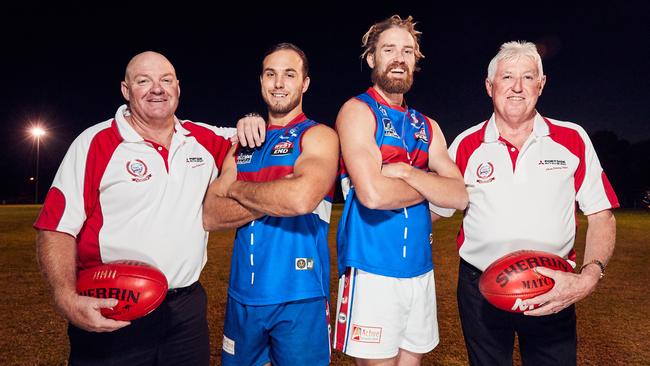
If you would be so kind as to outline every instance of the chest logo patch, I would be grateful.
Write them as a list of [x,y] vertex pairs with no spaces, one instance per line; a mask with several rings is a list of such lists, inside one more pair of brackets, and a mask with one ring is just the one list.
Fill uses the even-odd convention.
[[279,138],[283,140],[287,140],[288,139],[297,137],[297,127],[294,127],[289,130],[284,132]]
[[546,170],[547,171],[551,170],[568,169],[568,164],[567,166],[566,160],[556,159],[546,159],[542,160],[539,160],[538,166],[540,166]]
[[487,183],[491,182],[495,179],[494,174],[494,165],[490,162],[483,162],[477,167],[476,174],[478,179],[477,180],[478,183]]
[[423,128],[422,127],[419,131],[414,134],[415,139],[426,143],[428,142],[428,139],[426,134],[426,130]]
[[151,178],[152,174],[148,172],[148,168],[146,164],[140,159],[135,159],[137,160],[127,161],[126,165],[126,169],[128,173],[132,176],[131,180],[135,182],[141,182],[149,180]]
[[410,113],[411,127],[412,125],[415,129],[419,129],[423,127],[424,122],[419,120],[416,115],[414,111]]
[[236,164],[239,165],[249,164],[252,160],[253,152],[244,150],[239,152],[236,159]]
[[289,141],[282,141],[277,144],[273,147],[271,155],[274,156],[282,156],[291,154],[293,150],[294,144],[293,142]]
[[396,131],[390,119],[388,118],[382,118],[382,122],[384,129],[384,136],[395,138],[399,139],[400,137]]
[[314,263],[313,258],[295,258],[295,269],[298,270],[313,270],[314,266]]

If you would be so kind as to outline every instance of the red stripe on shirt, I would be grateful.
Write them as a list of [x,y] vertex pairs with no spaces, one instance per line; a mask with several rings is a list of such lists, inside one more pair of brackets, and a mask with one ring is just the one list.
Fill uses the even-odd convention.
[[37,219],[33,226],[37,229],[43,230],[56,231],[64,212],[66,202],[64,194],[56,187],[52,187],[48,192],[43,206]]
[[200,144],[213,156],[215,163],[218,169],[221,170],[227,153],[231,146],[230,141],[222,136],[215,134],[215,132],[208,128],[201,126],[189,121],[183,122],[183,127],[190,132],[190,136],[194,137],[197,141]]
[[99,188],[104,174],[108,164],[112,156],[122,140],[115,121],[113,121],[110,128],[103,130],[96,134],[92,140],[89,148],[86,162],[83,195],[86,220],[77,237],[78,253],[78,264],[80,268],[87,268],[102,265],[101,254],[99,247],[99,234],[103,224],[103,217],[100,200],[100,193]]
[[464,176],[468,163],[470,157],[471,157],[475,150],[479,148],[483,140],[488,122],[486,121],[482,127],[482,128],[473,133],[470,134],[464,138],[459,144],[454,159],[460,171],[462,176]]
[[263,168],[258,171],[254,172],[237,172],[237,180],[253,182],[266,182],[283,178],[289,174],[293,174],[293,166],[273,166],[269,167]]

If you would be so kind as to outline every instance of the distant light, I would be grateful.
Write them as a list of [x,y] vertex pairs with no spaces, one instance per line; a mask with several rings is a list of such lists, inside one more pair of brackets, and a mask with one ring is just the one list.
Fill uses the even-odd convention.
[[40,137],[45,135],[46,134],[45,130],[40,127],[33,127],[30,131],[31,134],[36,137]]
[[35,178],[34,177],[30,177],[29,180],[30,181],[34,181]]

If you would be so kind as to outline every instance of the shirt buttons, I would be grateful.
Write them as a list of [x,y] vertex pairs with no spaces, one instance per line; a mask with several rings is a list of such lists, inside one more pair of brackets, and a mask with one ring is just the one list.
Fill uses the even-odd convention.
[[[158,151],[162,151],[163,148],[160,146],[156,149],[158,149]],[[514,152],[514,149],[513,150]]]
[[511,147],[510,151],[513,152],[517,151],[516,150],[516,148],[515,147]]

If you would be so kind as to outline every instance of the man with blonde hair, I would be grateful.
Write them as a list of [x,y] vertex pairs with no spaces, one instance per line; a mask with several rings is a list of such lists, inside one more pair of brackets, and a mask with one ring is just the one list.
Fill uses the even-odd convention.
[[[579,125],[543,117],[534,109],[546,82],[541,59],[535,45],[529,42],[506,42],[490,63],[485,84],[488,95],[492,98],[494,113],[489,119],[466,130],[457,137],[449,148],[449,154],[462,172],[469,194],[469,202],[457,240],[461,260],[460,264],[457,295],[459,311],[470,363],[474,365],[512,365],[514,338],[517,333],[523,363],[533,365],[574,365],[576,361],[576,321],[574,304],[594,291],[613,252],[616,228],[611,209],[619,206],[616,196],[600,164],[586,132]],[[537,267],[537,272],[554,280],[556,285],[550,292],[522,302],[524,314],[507,312],[493,307],[480,294],[478,284],[481,273],[495,260],[508,253],[519,250],[539,250],[556,254],[576,264],[576,253],[573,247],[576,233],[575,201],[589,220],[583,264],[578,273],[568,273]],[[439,215],[450,216],[454,211],[433,208]]]
[[341,143],[342,159],[342,186],[346,200],[338,231],[338,258],[339,280],[335,348],[356,358],[357,365],[419,365],[424,353],[431,351],[439,342],[436,309],[436,300],[431,245],[431,222],[429,202],[445,207],[466,208],[467,196],[460,173],[447,154],[444,136],[436,122],[406,105],[404,95],[411,87],[418,60],[423,57],[419,47],[419,34],[411,17],[403,19],[395,15],[372,26],[363,38],[363,57],[371,68],[373,85],[364,93],[347,101],[339,112],[336,123]]

